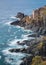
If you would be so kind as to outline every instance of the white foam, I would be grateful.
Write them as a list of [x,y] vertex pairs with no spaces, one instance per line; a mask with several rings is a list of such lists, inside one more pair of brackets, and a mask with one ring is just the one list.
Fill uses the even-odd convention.
[[23,39],[15,39],[11,41],[10,41],[8,45],[12,46],[17,45],[18,40],[20,43],[24,41],[24,40],[28,40],[28,36],[27,38],[24,34]]
[[2,50],[3,55],[11,54],[8,50],[12,48],[10,48],[8,49]]
[[33,31],[29,29],[30,30],[23,28],[25,27],[22,27],[18,25],[15,26],[18,28],[20,28],[24,31],[29,32],[33,32]]
[[15,16],[11,16],[10,18],[18,20],[20,20],[20,18],[16,18]]
[[5,58],[5,62],[6,62],[12,65],[20,65],[20,63],[24,62],[21,60],[17,60],[17,61],[10,59],[6,57]]
[[1,60],[1,55],[0,58]]
[[16,28],[22,28],[18,25],[16,25]]
[[20,28],[24,31],[29,32],[33,32],[33,31],[29,29],[25,29],[25,28],[18,25],[15,27]]
[[13,46],[17,44],[18,39],[15,39],[9,42],[10,44],[7,45]]
[[10,58],[5,57],[5,62],[10,63],[13,61],[8,59]]
[[16,19],[16,17],[14,16],[12,16],[9,18]]
[[29,34],[25,35],[22,35],[22,39],[23,37],[24,39],[25,40],[35,39],[35,37],[28,37]]
[[17,63],[17,65],[19,65],[24,61],[21,60],[20,59]]
[[[23,33],[21,38],[23,39],[15,39],[18,37],[16,36],[14,40],[8,42],[10,43],[7,45],[12,46],[16,46],[18,41],[21,43],[25,40],[34,39],[36,38],[32,37],[28,37],[28,35],[23,35]],[[23,47],[21,46],[19,47],[17,48],[19,48]]]
[[9,21],[4,23],[7,25],[11,25],[9,24],[13,21]]
[[29,33],[30,32],[34,32],[32,30],[25,29],[23,30]]
[[2,50],[3,55],[7,55],[11,54],[9,55],[21,56],[25,56],[25,53],[21,54],[23,53],[18,53],[8,51],[13,48],[9,48],[9,49]]
[[29,38],[26,36],[29,36],[25,34],[24,36],[22,33],[22,38],[24,39],[25,38]]
[[24,27],[22,27],[18,25],[16,25],[16,28],[19,28],[23,30],[24,32]]

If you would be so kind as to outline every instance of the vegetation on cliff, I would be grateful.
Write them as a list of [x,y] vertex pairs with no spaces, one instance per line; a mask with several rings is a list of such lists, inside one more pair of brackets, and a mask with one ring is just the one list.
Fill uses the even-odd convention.
[[38,44],[37,45],[34,49],[35,51],[32,52],[37,52],[38,50],[38,54],[33,57],[32,62],[30,65],[46,65],[46,37],[43,37],[42,42],[41,42]]
[[46,60],[43,60],[45,59],[40,56],[35,56],[32,60],[32,64],[30,65],[46,65]]

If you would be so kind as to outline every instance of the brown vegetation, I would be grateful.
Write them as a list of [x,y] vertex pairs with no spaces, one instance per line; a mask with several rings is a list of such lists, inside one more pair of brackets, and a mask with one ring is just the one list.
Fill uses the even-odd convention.
[[35,56],[32,60],[32,64],[30,65],[46,65],[46,61],[43,60],[41,56]]

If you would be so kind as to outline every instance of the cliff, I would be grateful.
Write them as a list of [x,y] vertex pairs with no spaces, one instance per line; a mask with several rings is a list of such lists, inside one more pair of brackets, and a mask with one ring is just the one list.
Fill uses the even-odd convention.
[[[32,54],[32,56],[31,57],[28,57],[27,59],[26,58],[23,59],[24,60],[24,63],[21,64],[21,65],[25,65],[26,62],[27,62],[27,65],[46,65],[46,6],[39,8],[33,11],[33,13],[29,16],[24,14],[24,13],[21,13],[21,12],[17,13],[16,17],[19,18],[20,20],[18,20],[11,23],[11,25],[18,25],[25,28],[25,29],[29,29],[36,33],[36,34],[28,35],[28,37],[35,37],[35,39],[32,40],[25,40],[23,42],[20,43],[19,41],[17,42],[19,45],[27,45],[27,46],[30,46],[27,49],[24,48],[24,49],[11,49],[9,50],[10,52],[22,52],[22,53]],[[33,56],[33,57],[32,56]],[[25,59],[26,59],[26,60]]]
[[39,8],[33,11],[33,12],[30,16],[26,15],[23,14],[25,13],[18,12],[16,16],[18,18],[20,18],[19,22],[18,20],[11,23],[11,25],[18,25],[24,27],[26,29],[30,29],[34,31],[35,32],[42,33],[40,34],[45,34],[46,32],[46,6]]

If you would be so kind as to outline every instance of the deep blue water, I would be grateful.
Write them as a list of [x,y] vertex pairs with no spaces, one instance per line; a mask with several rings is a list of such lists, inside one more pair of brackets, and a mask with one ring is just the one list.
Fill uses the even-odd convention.
[[[31,34],[32,34],[32,31],[27,30],[23,30],[25,29],[18,27],[20,26],[11,26],[10,23],[11,22],[15,20],[17,20],[12,16],[14,16],[18,13],[16,12],[24,12],[26,14],[30,15],[34,9],[38,8],[44,5],[46,5],[46,0],[42,1],[44,0],[0,0],[0,65],[10,65],[8,64],[13,65],[18,65],[23,61],[20,59],[24,57],[28,55],[24,53],[23,54],[21,53],[10,53],[8,50],[8,49],[13,48],[19,48],[28,47],[26,45],[22,46],[16,44],[18,43],[16,43],[19,39],[20,42],[25,39],[26,39],[26,40],[30,38],[26,37],[26,35]],[[13,57],[14,60],[13,61],[11,60]]]

